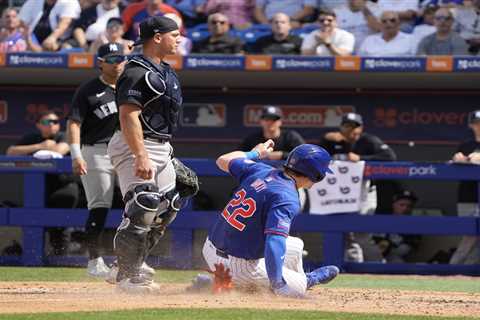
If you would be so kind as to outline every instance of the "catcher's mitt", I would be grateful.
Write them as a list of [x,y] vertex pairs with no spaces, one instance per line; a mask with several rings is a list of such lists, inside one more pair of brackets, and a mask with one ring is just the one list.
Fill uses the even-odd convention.
[[175,170],[176,176],[176,188],[181,198],[186,198],[194,196],[199,190],[199,185],[198,178],[195,172],[191,169],[186,166],[177,158],[173,158],[172,161]]
[[211,272],[214,276],[213,288],[212,289],[214,294],[225,292],[227,292],[233,289],[232,277],[230,274],[230,269],[225,267],[222,263],[218,263],[220,264],[214,264],[215,268],[215,271]]

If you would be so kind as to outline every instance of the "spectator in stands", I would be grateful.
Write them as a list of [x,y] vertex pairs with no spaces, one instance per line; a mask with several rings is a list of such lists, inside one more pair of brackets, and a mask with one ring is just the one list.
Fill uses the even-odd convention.
[[297,146],[306,142],[297,131],[282,129],[282,121],[283,115],[281,109],[275,106],[268,105],[263,108],[260,120],[261,130],[246,137],[243,141],[239,149],[243,151],[247,151],[252,149],[252,146],[255,146],[262,141],[265,141],[271,139],[275,142],[274,151],[270,154],[268,159],[273,160],[279,160],[287,158],[289,152]]
[[399,26],[402,31],[410,33],[413,29],[415,23],[415,19],[417,15],[417,11],[419,10],[418,4],[418,0],[378,0],[377,4],[380,14],[387,11],[392,11],[397,13],[399,18],[400,22]]
[[417,55],[468,55],[468,46],[464,40],[456,33],[452,31],[453,22],[453,16],[449,8],[440,8],[435,13],[435,22],[436,32],[423,38],[420,43],[417,49]]
[[476,55],[480,52],[480,0],[473,0],[473,6],[460,6],[452,10],[455,20],[456,24],[454,28],[459,33],[462,38],[466,40],[469,46],[469,53]]
[[436,31],[434,18],[435,12],[440,8],[434,5],[430,5],[422,10],[422,22],[414,27],[412,34],[412,39],[413,37],[415,51],[418,49],[418,45],[423,38],[434,33]]
[[[36,123],[37,132],[26,134],[14,145],[7,148],[7,155],[12,156],[23,156],[32,155],[39,158],[54,157],[59,157],[68,154],[69,148],[64,133],[60,131],[60,124],[58,116],[52,111],[46,111],[39,114]],[[46,206],[52,208],[75,208],[78,204],[80,192],[79,184],[72,175],[61,174],[63,175],[47,175],[46,180]],[[50,242],[54,250],[54,254],[63,254],[65,251],[65,241],[62,228],[53,228],[49,230],[50,238]]]
[[[473,139],[466,140],[460,144],[452,160],[457,163],[464,163],[480,165],[480,109],[470,113],[468,119],[469,126],[473,133]],[[478,181],[461,181],[458,190],[457,208],[458,216],[463,217],[480,217],[480,210],[478,204]],[[475,236],[463,236],[456,250],[450,260],[450,264],[476,264],[480,263],[480,238]]]
[[[190,53],[192,49],[192,41],[188,38],[182,35],[180,35],[180,42],[176,51],[178,55],[184,56],[190,54]],[[164,16],[169,18],[175,21],[179,27],[180,30],[182,30],[182,19],[177,16],[178,15],[171,13],[169,13],[164,15]]]
[[131,54],[132,50],[133,41],[129,40],[123,38],[124,34],[123,22],[121,18],[113,17],[108,20],[106,27],[106,30],[98,35],[97,39],[92,43],[89,49],[89,52],[95,54],[102,45],[109,43],[118,43],[122,45],[125,55]]
[[346,5],[348,0],[317,0],[317,10],[319,11],[328,10],[332,11],[336,10],[336,9]]
[[0,53],[29,51],[39,52],[43,50],[37,41],[36,37],[29,32],[28,28],[22,28],[21,29],[17,11],[14,7],[8,7],[3,12],[1,18],[2,24],[0,30]]
[[386,11],[381,14],[382,31],[381,33],[368,36],[360,46],[358,54],[362,56],[410,56],[415,55],[414,44],[411,36],[400,31],[400,21],[398,13],[393,11]]
[[282,12],[287,14],[290,18],[293,29],[299,27],[305,22],[313,21],[315,12],[316,0],[257,0],[256,3],[254,14],[256,21],[261,24],[269,24],[275,13]]
[[[377,234],[373,237],[387,263],[402,263],[406,262],[406,258],[419,246],[421,240],[421,236],[408,234]],[[412,191],[404,190],[393,195],[392,208],[391,214],[399,216],[411,215],[416,203],[417,203],[418,199]]]
[[78,0],[27,0],[21,8],[19,16],[24,26],[33,33],[45,51],[57,51],[65,40],[69,38],[71,34],[70,29],[73,20],[79,17],[81,9]]
[[338,26],[342,29],[347,31],[353,34],[355,38],[355,51],[358,51],[359,46],[368,35],[375,33],[380,32],[381,28],[381,24],[378,17],[380,15],[375,4],[366,0],[348,0],[348,4],[339,7],[334,10],[336,14]]
[[291,26],[289,16],[283,13],[277,13],[273,16],[271,24],[272,34],[259,38],[253,45],[251,53],[262,54],[279,54],[283,55],[296,54],[300,54],[301,50],[302,39],[298,36],[290,34]]
[[170,6],[166,4],[164,4],[162,0],[144,0],[140,2],[133,2],[125,8],[122,14],[122,19],[124,22],[126,32],[125,37],[130,40],[136,41],[139,35],[139,23],[149,17],[154,16],[163,15],[167,13],[173,13],[177,15],[181,18],[181,14],[177,10]]
[[[347,113],[342,116],[341,124],[338,131],[330,132],[326,133],[320,140],[318,144],[323,147],[331,154],[334,159],[356,162],[363,160],[392,161],[396,161],[396,154],[391,148],[378,137],[364,132],[364,128],[362,116],[356,113]],[[374,214],[377,204],[377,193],[376,186],[369,180],[364,180],[361,193],[360,210],[360,214]],[[355,237],[363,251],[363,256],[366,261],[381,261],[382,257],[377,246],[373,244],[371,237],[367,234],[357,234]]]
[[203,7],[206,0],[166,0],[165,3],[173,7],[180,12],[182,16],[183,24],[188,28],[194,27],[195,25],[206,22],[206,17],[203,11]]
[[302,55],[333,56],[344,56],[351,55],[354,49],[355,39],[353,34],[337,27],[336,16],[335,12],[331,11],[323,11],[319,13],[318,21],[320,25],[319,29],[312,32],[305,37],[302,43],[301,49]]
[[220,13],[216,13],[208,16],[208,28],[210,35],[206,38],[193,44],[192,53],[217,54],[235,54],[242,53],[243,47],[242,41],[237,37],[229,35],[230,27],[228,17]]
[[108,22],[110,18],[119,18],[121,13],[122,8],[120,5],[120,0],[102,0],[97,5],[88,7],[81,12],[80,18],[73,23],[73,31],[72,38],[64,44],[63,48],[74,47],[79,47],[87,51],[89,46],[102,34],[106,32]]
[[207,0],[204,7],[204,11],[207,15],[218,12],[223,14],[228,17],[229,20],[232,27],[238,30],[245,29],[251,27],[253,21],[253,17],[255,5],[255,0],[232,1],[230,0]]

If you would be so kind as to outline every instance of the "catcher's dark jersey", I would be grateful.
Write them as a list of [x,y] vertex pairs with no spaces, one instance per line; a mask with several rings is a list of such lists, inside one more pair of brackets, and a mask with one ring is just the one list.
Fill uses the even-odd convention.
[[124,71],[117,82],[116,102],[119,107],[125,104],[133,104],[141,108],[140,120],[142,125],[143,132],[145,137],[162,138],[170,138],[177,125],[180,109],[183,100],[179,81],[175,72],[167,63],[163,62],[156,64],[149,59],[143,56],[136,56],[129,61],[125,67]]
[[81,85],[77,90],[73,98],[71,111],[68,119],[81,123],[81,143],[88,145],[109,141],[118,125],[118,109],[115,100],[115,93],[113,88],[102,82],[98,77]]
[[[283,130],[282,128],[280,136],[276,139],[274,139],[274,151],[283,151],[282,159],[286,159],[289,152],[299,145],[306,143],[299,133],[293,130]],[[260,131],[246,137],[240,146],[240,150],[245,151],[249,151],[253,149],[257,144],[265,142],[266,138],[264,136],[262,131]]]
[[[458,202],[467,203],[476,203],[478,198],[478,183],[475,181],[461,181],[459,185],[458,192]],[[466,141],[459,145],[457,152],[461,152],[467,156],[473,152],[480,152],[480,143],[474,140]]]
[[350,152],[358,154],[361,160],[396,161],[396,155],[392,149],[378,137],[367,133],[363,133],[357,142],[353,144],[351,144],[345,141],[337,142],[323,138],[322,138],[318,144],[323,147],[336,159],[342,159],[339,155],[344,155]]

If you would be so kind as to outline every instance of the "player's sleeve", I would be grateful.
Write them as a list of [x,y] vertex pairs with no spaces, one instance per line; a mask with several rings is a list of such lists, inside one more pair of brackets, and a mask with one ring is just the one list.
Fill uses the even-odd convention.
[[86,113],[88,104],[87,98],[87,94],[85,91],[85,86],[80,86],[76,91],[72,100],[72,103],[70,112],[67,119],[72,120],[81,123],[82,123]]
[[373,153],[368,155],[360,155],[361,160],[366,160],[366,161],[370,160],[385,161],[396,161],[396,155],[394,151],[390,147],[390,146],[377,137],[372,135],[366,135],[365,138],[369,143],[373,145]]
[[268,234],[266,238],[265,245],[265,253],[264,251],[266,269],[268,277],[272,287],[282,283],[283,279],[283,275],[282,270],[283,268],[286,250],[286,237],[281,236],[273,234]]
[[119,107],[125,104],[132,104],[136,105],[141,109],[148,101],[154,97],[155,93],[148,86],[146,78],[146,74],[142,68],[132,68],[125,71],[120,78],[117,83],[116,94],[116,102]]
[[290,230],[291,224],[293,219],[300,211],[300,207],[297,201],[289,201],[288,198],[283,195],[278,195],[276,201],[275,199],[276,205],[272,206],[268,214],[264,233],[268,235],[269,234],[273,234],[288,237]]
[[229,161],[229,172],[239,183],[253,172],[257,173],[261,170],[270,170],[273,168],[263,163],[256,162],[245,158],[239,158]]

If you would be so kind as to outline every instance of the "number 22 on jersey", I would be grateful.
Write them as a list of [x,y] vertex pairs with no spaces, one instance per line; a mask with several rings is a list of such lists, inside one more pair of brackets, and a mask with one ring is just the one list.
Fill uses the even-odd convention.
[[226,206],[222,213],[222,215],[224,218],[231,226],[240,231],[243,231],[246,225],[238,220],[237,219],[238,216],[245,218],[251,218],[255,212],[256,208],[256,201],[252,198],[245,198],[246,192],[243,188],[235,193],[235,198],[230,201]]

